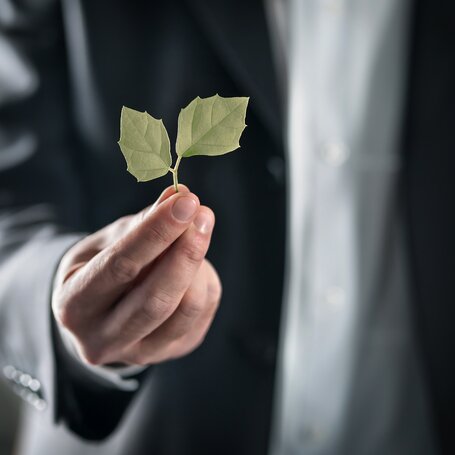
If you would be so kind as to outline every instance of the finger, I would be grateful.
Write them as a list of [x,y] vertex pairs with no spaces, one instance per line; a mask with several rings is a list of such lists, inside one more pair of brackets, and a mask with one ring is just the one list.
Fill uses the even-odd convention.
[[[73,246],[71,255],[64,257],[62,261],[63,265],[62,269],[64,274],[60,282],[64,282],[73,272],[81,267],[86,262],[98,253],[122,237],[135,226],[134,219],[139,219],[146,214],[147,211],[156,209],[157,206],[166,200],[175,193],[175,189],[173,185],[166,188],[161,194],[152,206],[146,207],[137,214],[124,216],[118,219],[114,222],[91,234],[86,237]],[[187,185],[179,184],[179,193],[190,193]],[[57,276],[57,282],[59,281]]]
[[[191,331],[185,336],[174,342],[169,348],[167,352],[166,360],[175,359],[189,354],[198,348],[203,343],[215,317],[216,311],[212,311],[214,312],[208,313],[199,319]],[[218,306],[211,304],[216,308]]]
[[138,343],[136,358],[140,356],[141,363],[156,363],[168,358],[182,355],[191,351],[201,343],[206,334],[217,309],[221,295],[221,286],[216,273],[209,262],[204,260],[193,282],[175,311],[162,325]]
[[[76,323],[89,315],[105,311],[127,288],[134,281],[144,268],[162,254],[191,224],[197,212],[199,205],[198,199],[194,194],[182,192],[171,196],[154,209],[141,215],[136,226],[121,239],[99,253],[81,268],[78,272],[71,276],[65,286],[67,312],[71,320],[65,321],[69,324]],[[66,316],[64,308],[62,316]],[[70,311],[70,307],[77,307]],[[81,307],[81,302],[86,303]]]
[[[121,218],[107,227],[111,229],[106,233],[109,235],[103,235],[106,239],[102,249],[105,248],[115,241],[119,240],[122,237],[128,232],[136,227],[142,220],[146,216],[148,212],[152,213],[162,203],[176,193],[173,185],[164,190],[152,206],[147,207],[134,215],[128,215]],[[180,193],[182,194],[191,192],[185,185],[179,185]]]
[[[160,326],[150,334],[135,344],[133,349],[128,354],[127,361],[140,364],[151,363],[157,363],[169,357],[170,349],[174,343],[188,332],[194,324],[196,319],[200,316],[199,312],[204,308],[207,296],[203,267],[201,266],[188,290],[172,315]],[[188,311],[180,309],[183,305],[188,308]]]
[[201,207],[193,223],[152,268],[145,279],[125,295],[113,310],[110,323],[112,332],[120,343],[137,342],[161,325],[175,310],[195,277],[208,249],[214,222],[213,212],[208,207]]
[[[176,193],[173,185],[166,188],[152,205],[147,207],[135,214],[126,215],[118,219],[114,222],[108,225],[83,239],[88,244],[89,240],[100,251],[108,246],[112,243],[125,235],[129,231],[145,216],[147,212],[153,212],[159,204],[160,204]],[[182,184],[183,185],[179,185],[179,193],[189,193],[188,187]]]
[[211,326],[221,301],[222,293],[222,287],[220,279],[214,267],[207,261],[205,261],[209,264],[208,271],[209,277],[207,283],[207,312],[200,317],[196,322],[191,331],[190,331],[173,345],[169,353],[169,358],[175,358],[183,356],[193,351],[202,344]]
[[157,354],[166,355],[166,347],[188,333],[196,322],[206,310],[207,294],[206,270],[203,264],[202,264],[188,289],[174,312],[164,323],[138,343],[139,354],[146,358],[150,362],[156,362],[161,360],[153,356]]
[[[171,196],[175,194],[176,194],[175,189],[173,185],[171,185],[164,190],[152,206],[152,209],[156,208],[157,206],[166,200]],[[190,192],[187,186],[182,184],[179,184],[179,193],[188,193]],[[149,209],[147,208],[146,207],[145,211]]]

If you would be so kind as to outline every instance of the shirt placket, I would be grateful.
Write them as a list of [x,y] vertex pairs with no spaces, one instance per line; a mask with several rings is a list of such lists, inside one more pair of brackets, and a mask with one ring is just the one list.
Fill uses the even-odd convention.
[[354,276],[351,205],[353,200],[349,166],[351,151],[345,121],[342,77],[338,77],[342,63],[339,58],[346,43],[349,24],[344,12],[344,2],[296,1],[291,5],[291,20],[300,21],[300,26],[294,26],[291,61],[289,136],[291,195],[290,247],[287,328],[289,332],[284,355],[286,368],[283,381],[287,386],[283,399],[286,412],[283,421],[284,443],[289,453],[325,453],[336,437],[349,380],[351,347]]

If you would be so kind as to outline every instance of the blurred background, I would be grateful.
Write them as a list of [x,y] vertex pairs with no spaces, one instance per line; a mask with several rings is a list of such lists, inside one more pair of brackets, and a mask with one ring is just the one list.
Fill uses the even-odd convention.
[[1,380],[0,382],[0,455],[9,455],[14,453],[13,448],[16,434],[18,427],[20,404],[19,400]]

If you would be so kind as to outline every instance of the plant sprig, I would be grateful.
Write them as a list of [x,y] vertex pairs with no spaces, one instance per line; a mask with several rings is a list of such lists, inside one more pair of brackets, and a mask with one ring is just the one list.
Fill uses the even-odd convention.
[[246,126],[245,119],[249,97],[238,97],[224,98],[217,95],[206,98],[197,97],[181,110],[178,119],[178,130],[175,150],[177,158],[173,168],[169,137],[162,120],[156,119],[146,112],[140,112],[124,106],[121,112],[119,145],[127,163],[127,170],[140,182],[152,180],[165,175],[170,171],[173,176],[173,182],[176,192],[178,192],[178,171],[182,158],[198,155],[214,156],[222,155],[235,150],[240,147],[239,140]]

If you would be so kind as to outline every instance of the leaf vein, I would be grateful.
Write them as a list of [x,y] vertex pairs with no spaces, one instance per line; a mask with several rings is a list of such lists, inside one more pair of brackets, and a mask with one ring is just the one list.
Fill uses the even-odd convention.
[[[194,141],[192,139],[193,135],[191,135],[191,144],[183,153],[183,155],[190,149],[199,144],[201,140],[202,139],[206,136],[215,128],[222,122],[235,112],[240,108],[242,107],[242,104],[240,103],[231,111],[214,125],[210,125],[212,126],[204,132],[201,136]],[[193,127],[194,120],[194,116],[193,114],[192,121],[192,127]],[[191,133],[193,129],[193,128],[191,128]],[[237,128],[235,127],[230,127],[233,128]]]

